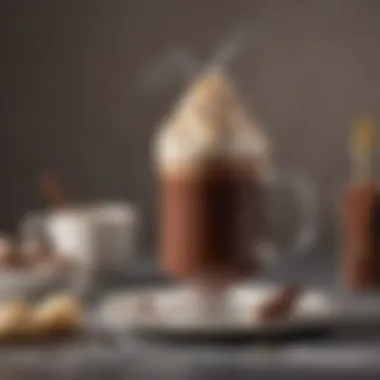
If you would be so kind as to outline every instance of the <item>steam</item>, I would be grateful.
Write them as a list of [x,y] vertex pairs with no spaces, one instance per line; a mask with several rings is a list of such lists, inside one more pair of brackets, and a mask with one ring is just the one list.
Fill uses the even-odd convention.
[[174,82],[179,82],[186,85],[199,75],[202,75],[204,71],[217,67],[225,69],[238,57],[247,43],[252,26],[249,24],[245,24],[238,27],[237,30],[227,36],[216,50],[209,60],[205,62],[198,59],[195,53],[187,49],[182,49],[165,52],[144,68],[140,78],[140,86],[143,91],[151,91],[162,87]]
[[196,56],[187,50],[180,50],[176,51],[170,51],[165,53],[156,59],[143,70],[141,81],[142,89],[147,90],[156,89],[175,81],[186,82],[190,82],[197,74],[202,66],[201,61],[196,58]]
[[241,26],[233,33],[228,35],[222,42],[219,47],[211,58],[206,64],[206,69],[209,67],[218,67],[227,68],[239,55],[242,52],[248,41],[249,33],[251,26],[248,24]]

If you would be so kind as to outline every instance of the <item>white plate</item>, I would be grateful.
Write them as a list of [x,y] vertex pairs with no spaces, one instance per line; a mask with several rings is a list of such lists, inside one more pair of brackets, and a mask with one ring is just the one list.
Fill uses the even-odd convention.
[[[234,339],[276,336],[311,333],[325,331],[333,324],[335,313],[333,305],[327,295],[317,291],[305,291],[296,304],[293,313],[286,318],[270,323],[261,323],[256,313],[261,305],[278,290],[275,286],[265,285],[260,286],[240,285],[231,289],[226,296],[227,316],[218,320],[205,318],[200,309],[196,293],[187,287],[176,287],[125,292],[113,296],[103,302],[98,314],[103,324],[116,328],[125,328],[134,330],[141,334],[160,337],[192,339],[196,338],[209,339]],[[142,312],[138,306],[141,302],[141,296],[148,299],[153,306],[151,311]]]

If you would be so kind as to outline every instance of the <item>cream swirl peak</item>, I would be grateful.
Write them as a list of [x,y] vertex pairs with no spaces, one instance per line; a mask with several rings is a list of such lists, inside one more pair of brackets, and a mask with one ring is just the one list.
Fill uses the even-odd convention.
[[197,77],[195,81],[191,84],[162,125],[158,135],[156,150],[159,165],[191,163],[210,158],[242,159],[255,161],[256,166],[265,167],[270,157],[270,146],[259,125],[250,117],[243,104],[233,83],[222,69],[217,68],[208,71]]

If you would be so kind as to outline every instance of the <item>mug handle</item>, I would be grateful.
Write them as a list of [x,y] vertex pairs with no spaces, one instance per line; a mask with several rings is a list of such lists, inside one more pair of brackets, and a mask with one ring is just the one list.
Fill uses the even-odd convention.
[[[285,174],[280,174],[280,171],[272,169],[265,180],[266,187],[272,188],[277,187],[286,187],[291,189],[295,199],[296,199],[299,216],[298,228],[295,233],[294,240],[288,249],[291,253],[296,255],[309,253],[316,240],[318,229],[318,199],[316,190],[314,185],[310,179],[298,173],[292,172]],[[263,239],[256,248],[259,259],[266,264],[270,264],[277,263],[282,255],[280,255],[278,246],[267,239]]]

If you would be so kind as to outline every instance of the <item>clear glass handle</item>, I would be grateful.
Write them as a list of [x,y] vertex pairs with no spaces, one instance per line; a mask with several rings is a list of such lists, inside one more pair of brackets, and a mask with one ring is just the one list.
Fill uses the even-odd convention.
[[[289,172],[281,175],[279,170],[272,170],[265,180],[266,188],[290,188],[296,201],[296,205],[299,217],[298,227],[295,233],[293,241],[290,247],[283,249],[293,254],[304,254],[309,252],[316,241],[318,229],[318,199],[316,190],[314,185],[310,179],[297,173]],[[276,263],[280,256],[280,249],[276,244],[269,240],[263,239],[256,248],[256,252],[261,260],[266,264]]]

